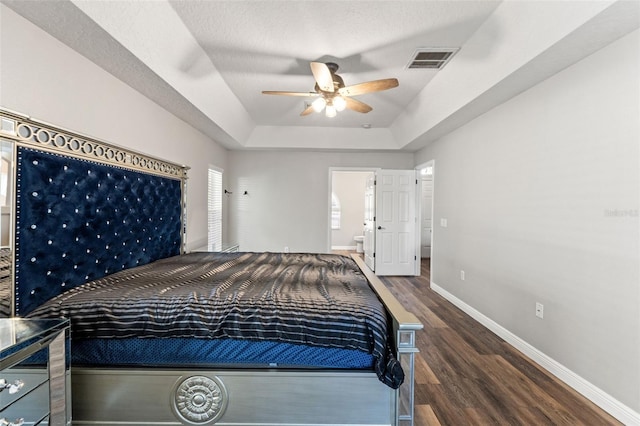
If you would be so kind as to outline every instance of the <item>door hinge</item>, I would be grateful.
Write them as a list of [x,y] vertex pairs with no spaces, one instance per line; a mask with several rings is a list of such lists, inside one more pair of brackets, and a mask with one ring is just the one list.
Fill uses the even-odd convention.
[[372,257],[375,258],[376,255],[375,252],[374,252]]
[[418,183],[418,179],[416,179],[415,183],[416,181],[416,186]]

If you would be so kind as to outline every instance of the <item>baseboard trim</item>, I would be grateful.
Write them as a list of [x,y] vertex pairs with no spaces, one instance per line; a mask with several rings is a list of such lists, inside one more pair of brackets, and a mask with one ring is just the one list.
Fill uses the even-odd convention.
[[356,250],[356,246],[355,245],[353,246],[331,246],[331,249],[334,250]]
[[564,366],[500,325],[435,283],[431,282],[431,289],[442,296],[483,325],[537,363],[543,368],[571,387],[604,410],[621,422],[626,425],[640,425],[640,414]]

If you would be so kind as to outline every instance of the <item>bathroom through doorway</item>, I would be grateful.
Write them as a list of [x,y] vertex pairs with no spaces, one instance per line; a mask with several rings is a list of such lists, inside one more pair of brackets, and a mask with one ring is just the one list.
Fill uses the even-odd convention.
[[330,190],[329,246],[331,251],[347,251],[356,252],[360,245],[355,237],[363,236],[365,212],[365,192],[367,178],[375,173],[375,169],[347,169],[331,168],[330,173]]

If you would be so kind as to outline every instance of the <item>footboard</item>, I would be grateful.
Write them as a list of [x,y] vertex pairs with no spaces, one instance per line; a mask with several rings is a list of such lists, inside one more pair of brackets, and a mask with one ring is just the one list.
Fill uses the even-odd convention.
[[351,425],[386,426],[394,424],[395,397],[396,391],[380,383],[375,373],[362,371],[317,371],[249,370],[177,370],[139,369],[123,370],[74,368],[72,380],[73,394],[73,424],[82,426],[97,425],[131,426],[138,425],[213,425],[220,426],[259,425],[288,426],[337,425]]

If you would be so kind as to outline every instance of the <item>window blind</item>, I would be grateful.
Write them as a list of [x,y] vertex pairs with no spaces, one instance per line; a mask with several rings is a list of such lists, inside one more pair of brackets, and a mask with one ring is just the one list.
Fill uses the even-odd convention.
[[332,211],[331,220],[332,230],[339,230],[341,226],[341,209],[340,202],[336,194],[332,192],[331,199],[332,205],[331,203]]
[[220,251],[222,247],[222,180],[223,172],[220,170],[209,168],[208,173],[208,236],[207,241],[208,251]]

